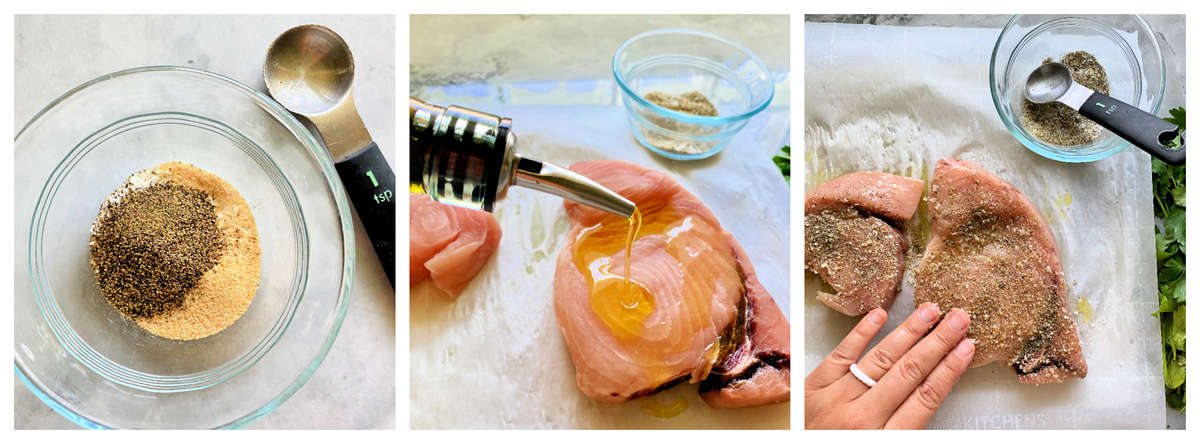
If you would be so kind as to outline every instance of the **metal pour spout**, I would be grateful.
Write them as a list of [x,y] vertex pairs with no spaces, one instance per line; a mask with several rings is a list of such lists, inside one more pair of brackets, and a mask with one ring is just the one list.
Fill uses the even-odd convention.
[[627,218],[631,217],[637,206],[633,202],[583,176],[562,167],[528,158],[516,153],[514,160],[516,164],[512,184],[556,195],[575,202],[597,208]]
[[516,151],[517,138],[511,127],[511,119],[456,106],[440,107],[410,97],[410,192],[425,193],[438,202],[491,211],[496,200],[504,196],[511,184],[544,192],[626,217],[631,217],[636,208],[635,204],[616,193],[585,177],[559,166],[524,157]]

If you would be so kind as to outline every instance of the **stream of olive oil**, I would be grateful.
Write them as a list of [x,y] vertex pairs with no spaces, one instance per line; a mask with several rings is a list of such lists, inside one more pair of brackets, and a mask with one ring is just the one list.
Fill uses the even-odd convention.
[[[654,310],[654,297],[644,286],[631,277],[632,247],[642,228],[642,215],[639,208],[621,224],[617,216],[606,217],[598,224],[583,231],[576,245],[575,264],[585,276],[590,288],[589,301],[594,313],[600,318],[618,340],[628,342],[638,339],[642,331],[644,319]],[[625,259],[620,270],[613,270],[612,256],[622,250]]]
[[631,279],[632,246],[635,239],[641,226],[642,219],[640,211],[635,207],[634,211],[627,220],[628,231],[625,243],[625,258],[624,269],[625,291],[627,295],[632,295],[634,291]]

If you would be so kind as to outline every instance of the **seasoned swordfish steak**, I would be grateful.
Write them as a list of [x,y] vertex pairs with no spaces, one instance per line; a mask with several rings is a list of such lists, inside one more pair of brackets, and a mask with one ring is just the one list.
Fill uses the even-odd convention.
[[[590,207],[564,202],[571,227],[556,264],[554,299],[557,321],[575,367],[577,386],[588,398],[615,403],[656,392],[680,382],[698,383],[702,398],[712,407],[742,407],[789,401],[790,389],[790,325],[777,305],[759,282],[746,252],[697,198],[664,173],[621,161],[593,161],[574,164],[571,169],[634,201],[641,215],[640,225]],[[630,249],[625,248],[632,226],[638,227]],[[630,281],[625,281],[627,263]]]
[[436,286],[451,297],[457,297],[487,262],[498,246],[501,235],[500,225],[490,213],[438,203],[421,194],[410,194],[410,286],[431,278]]
[[855,172],[838,177],[806,193],[805,200],[805,267],[818,275],[835,290],[836,294],[818,292],[817,299],[832,309],[850,316],[857,316],[878,307],[888,308],[899,290],[904,271],[907,240],[893,224],[900,224],[912,218],[920,201],[923,188],[922,181],[901,176],[877,172]]
[[1084,378],[1087,372],[1075,326],[1066,307],[1066,285],[1052,233],[1032,203],[1015,187],[975,164],[957,159],[942,159],[934,170],[929,205],[932,218],[930,242],[916,273],[915,303],[936,302],[944,313],[953,308],[963,308],[973,319],[967,336],[976,341],[976,351],[971,366],[979,366],[1001,360],[1014,368],[1021,382],[1033,384],[1060,382],[1069,377]]

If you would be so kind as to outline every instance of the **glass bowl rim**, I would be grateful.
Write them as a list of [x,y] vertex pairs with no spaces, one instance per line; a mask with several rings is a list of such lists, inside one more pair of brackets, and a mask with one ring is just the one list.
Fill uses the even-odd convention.
[[[113,383],[139,390],[161,393],[174,393],[198,390],[217,385],[242,373],[267,355],[284,333],[303,297],[303,286],[300,293],[290,292],[285,308],[265,336],[241,355],[219,366],[203,371],[182,375],[164,376],[148,374],[107,358],[103,353],[95,349],[69,325],[54,295],[48,288],[42,245],[44,241],[47,211],[44,207],[53,204],[62,182],[85,156],[117,130],[132,129],[162,124],[181,124],[175,119],[185,119],[196,127],[227,137],[236,136],[262,153],[280,175],[278,164],[255,142],[225,122],[189,112],[179,111],[157,111],[124,117],[94,132],[77,144],[58,165],[47,180],[35,206],[30,239],[30,272],[33,279],[35,301],[51,331],[75,359]],[[280,177],[287,189],[287,195],[280,197],[293,203],[301,214],[300,203],[295,200],[295,189],[286,177]],[[299,243],[306,246],[309,242],[308,230],[300,213],[299,234],[305,239]],[[308,265],[307,249],[298,265]],[[300,270],[301,280],[306,281],[307,270]],[[147,122],[155,122],[149,125],[139,125]]]
[[[1028,140],[1014,127],[1019,124],[1007,117],[1004,110],[1007,106],[998,95],[997,62],[1001,45],[1010,34],[1019,19],[1028,14],[1016,14],[1005,24],[995,42],[989,62],[989,89],[993,104],[1002,122],[1010,134],[1029,150],[1041,156],[1052,160],[1069,163],[1086,163],[1104,159],[1127,149],[1131,143],[1122,139],[1110,149],[1085,155],[1066,155],[1052,151],[1040,141]],[[1098,14],[1100,15],[1119,16],[1123,15],[1132,18],[1136,25],[1148,31],[1150,43],[1159,65],[1159,83],[1157,91],[1145,91],[1153,100],[1150,113],[1158,113],[1165,93],[1166,75],[1166,61],[1162,54],[1161,48],[1154,34],[1154,28],[1138,14]],[[1035,31],[1046,23],[1056,20],[1071,18],[1087,19],[1088,14],[1044,14],[1048,16],[1056,16],[1033,27]],[[1138,68],[1145,66],[1147,60],[1142,60]],[[1097,22],[1095,23],[1113,29],[1108,25]],[[1021,40],[1026,38],[1022,35]]]
[[[163,72],[168,73],[180,73],[207,78],[246,95],[288,129],[316,160],[333,197],[341,229],[343,262],[340,293],[337,297],[333,322],[324,342],[317,350],[311,361],[304,367],[293,381],[264,405],[241,417],[219,427],[224,429],[243,428],[273,411],[298,391],[311,377],[323,362],[333,345],[348,312],[355,268],[355,237],[349,212],[348,198],[334,166],[332,158],[311,132],[298,121],[296,117],[267,95],[229,77],[216,73],[195,68],[169,65],[151,65],[120,70],[93,78],[67,91],[50,102],[35,114],[14,136],[14,145],[28,129],[64,101],[81,92],[104,82],[137,74]],[[14,371],[27,388],[48,407],[79,426],[91,429],[104,429],[109,427],[76,412],[58,401],[29,377],[14,356]]]
[[[739,122],[750,118],[764,110],[774,100],[775,88],[773,74],[767,66],[765,62],[749,49],[738,43],[708,32],[690,29],[676,28],[663,28],[640,33],[626,40],[615,52],[612,59],[612,71],[617,83],[627,98],[631,98],[638,104],[649,108],[662,115],[687,123],[711,125],[722,125]],[[730,116],[700,116],[688,114],[662,107],[643,98],[632,91],[618,66],[618,59],[629,45],[644,38],[664,34],[675,34],[690,35],[715,40],[733,47],[744,54],[754,63],[760,67],[767,76],[768,92],[760,103],[739,114]]]

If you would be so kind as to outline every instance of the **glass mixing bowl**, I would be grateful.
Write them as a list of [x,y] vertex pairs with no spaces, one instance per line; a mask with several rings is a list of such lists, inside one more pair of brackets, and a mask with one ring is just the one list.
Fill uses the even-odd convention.
[[[144,67],[117,72],[92,80],[62,95],[37,114],[15,137],[16,272],[15,277],[15,372],[44,403],[79,425],[92,428],[233,428],[245,425],[274,410],[302,386],[326,357],[349,307],[354,251],[354,234],[345,194],[328,153],[290,113],[261,93],[221,75],[184,67]],[[190,163],[226,179],[245,197],[255,217],[262,253],[262,276],[256,297],[242,318],[220,333],[194,341],[169,340],[147,333],[113,309],[99,292],[89,262],[89,229],[104,198],[135,171],[173,160]]]
[[1105,129],[1095,142],[1082,145],[1062,146],[1041,141],[1029,132],[1022,121],[1023,89],[1027,76],[1049,56],[1057,60],[1070,51],[1083,50],[1093,54],[1106,71],[1110,85],[1110,96],[1154,114],[1158,111],[1165,89],[1165,62],[1153,30],[1141,17],[1134,15],[1101,15],[1079,16],[1043,15],[1017,15],[1012,18],[1002,30],[992,53],[990,67],[990,86],[993,102],[1004,124],[1017,140],[1034,152],[1051,159],[1066,162],[1089,162],[1105,158],[1122,151],[1131,144]]
[[[641,144],[655,153],[673,159],[703,159],[719,153],[751,118],[766,108],[774,96],[774,82],[766,64],[748,49],[736,43],[706,32],[680,29],[662,29],[639,34],[626,41],[615,53],[612,67],[634,135]],[[694,91],[704,94],[717,109],[717,116],[698,116],[668,109],[646,100],[643,96],[652,91],[679,94]]]

